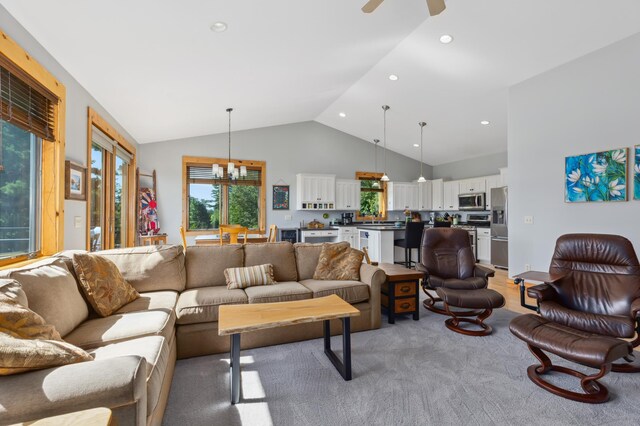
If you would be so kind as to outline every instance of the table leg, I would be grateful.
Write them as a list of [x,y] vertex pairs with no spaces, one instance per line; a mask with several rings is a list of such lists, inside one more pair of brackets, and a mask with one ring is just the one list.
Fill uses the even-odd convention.
[[343,330],[343,358],[342,362],[331,349],[331,345],[330,320],[324,320],[324,351],[327,356],[334,366],[346,381],[352,380],[351,357],[350,326],[350,317],[346,317],[342,318]]
[[390,324],[394,324],[395,322],[395,283],[389,281],[388,288],[389,293],[388,296],[389,301],[388,306],[388,323]]
[[419,318],[419,312],[420,308],[419,297],[419,280],[414,281],[416,285],[415,298],[415,302],[416,310],[414,314],[413,315],[413,320],[418,322]]
[[231,399],[231,403],[235,404],[239,402],[240,390],[240,360],[239,362],[240,355],[240,334],[231,334],[230,367],[230,377]]

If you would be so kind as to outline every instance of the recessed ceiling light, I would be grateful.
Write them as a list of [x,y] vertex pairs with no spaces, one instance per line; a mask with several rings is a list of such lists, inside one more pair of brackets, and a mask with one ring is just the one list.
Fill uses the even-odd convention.
[[341,118],[345,118],[347,116],[346,113],[342,112],[340,112],[339,115]]
[[448,34],[445,34],[440,37],[440,42],[444,44],[448,44],[452,42],[453,41],[453,37],[452,36]]
[[484,120],[480,122],[481,124],[486,126],[490,124],[490,122],[486,120]]
[[211,31],[216,32],[223,32],[227,30],[227,24],[223,22],[219,21],[217,22],[216,22],[210,27]]
[[418,147],[421,145],[417,144],[413,144],[413,147]]
[[397,75],[393,74],[389,75],[388,79],[392,81],[396,81],[400,78]]

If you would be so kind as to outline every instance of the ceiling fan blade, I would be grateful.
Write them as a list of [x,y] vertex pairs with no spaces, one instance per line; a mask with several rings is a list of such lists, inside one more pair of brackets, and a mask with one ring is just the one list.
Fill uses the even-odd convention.
[[361,10],[365,13],[370,13],[374,11],[384,0],[369,0],[362,8]]
[[426,0],[428,6],[429,12],[431,16],[435,16],[439,14],[443,11],[445,10],[446,6],[444,0]]

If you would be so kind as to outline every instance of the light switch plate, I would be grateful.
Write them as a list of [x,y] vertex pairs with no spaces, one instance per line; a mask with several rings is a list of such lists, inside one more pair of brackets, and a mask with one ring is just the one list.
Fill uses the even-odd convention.
[[534,222],[533,216],[525,216],[524,219],[524,223],[527,224],[533,224]]
[[292,216],[290,215],[285,215],[285,219],[286,221],[290,221],[292,220]]
[[82,217],[80,216],[74,216],[74,227],[77,228],[81,228],[82,226]]

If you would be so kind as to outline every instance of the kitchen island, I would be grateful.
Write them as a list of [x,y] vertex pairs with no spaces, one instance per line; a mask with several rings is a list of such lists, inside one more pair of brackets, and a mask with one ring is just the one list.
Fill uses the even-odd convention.
[[[396,258],[399,263],[404,261],[404,249],[399,247],[395,247],[395,240],[405,238],[405,226],[365,224],[356,225],[359,233],[360,249],[366,247],[372,262],[395,264]],[[418,249],[412,249],[412,259],[418,259]],[[433,225],[425,223],[425,228],[431,228]]]

